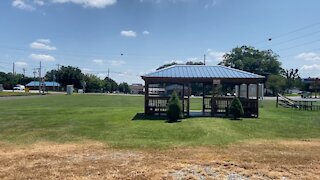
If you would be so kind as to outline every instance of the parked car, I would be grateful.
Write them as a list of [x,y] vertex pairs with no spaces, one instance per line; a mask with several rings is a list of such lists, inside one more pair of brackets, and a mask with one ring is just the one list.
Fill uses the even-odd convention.
[[310,92],[304,92],[301,94],[301,98],[311,98],[312,93]]
[[25,86],[23,85],[17,85],[12,89],[17,90],[25,90]]

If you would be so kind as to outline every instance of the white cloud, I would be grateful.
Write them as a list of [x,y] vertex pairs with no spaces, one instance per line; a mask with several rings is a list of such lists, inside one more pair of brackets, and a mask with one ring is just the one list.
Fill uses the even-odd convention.
[[121,35],[127,37],[136,37],[137,35],[137,33],[131,30],[124,30],[120,32]]
[[153,68],[151,69],[150,69],[146,71],[141,71],[139,74],[141,75],[139,76],[144,75],[151,73],[151,72],[155,72],[157,68]]
[[127,76],[127,72],[121,72],[123,73],[118,73],[118,76],[125,77],[123,76]]
[[196,57],[191,57],[193,58],[188,58],[187,61],[191,61],[194,62],[201,61]]
[[101,59],[95,59],[91,61],[93,61],[93,62],[99,65],[102,65],[106,63],[109,65],[115,66],[119,66],[125,64],[126,62],[122,60],[108,60],[108,61]]
[[25,62],[15,62],[15,65],[18,67],[25,67],[29,65]]
[[311,52],[307,52],[305,53],[301,53],[296,56],[295,57],[295,58],[300,59],[307,61],[315,61],[313,62],[318,61],[320,61],[320,53]]
[[146,31],[143,31],[144,36],[145,35],[149,35],[150,33],[151,32],[144,30]]
[[217,1],[215,0],[211,0],[213,1],[209,1],[209,2],[205,4],[204,8],[207,8],[205,9],[212,7],[214,7],[217,3]]
[[315,64],[311,65],[303,65],[301,68],[301,70],[320,70],[320,64]]
[[198,0],[140,0],[141,3],[153,3],[157,4],[166,3],[170,3],[174,4],[181,3],[198,3],[203,5],[205,7],[203,8],[208,8],[213,7],[217,4],[217,0],[200,0],[202,1]]
[[35,10],[35,7],[28,3],[24,0],[13,0],[12,2],[12,6],[23,10],[31,11]]
[[33,3],[39,6],[43,6],[45,4],[44,1],[40,0],[34,0]]
[[93,61],[93,62],[100,65],[104,64],[104,60],[100,59],[95,59],[91,61]]
[[226,52],[215,51],[211,49],[208,49],[207,52],[207,60],[208,62],[213,61],[221,61],[223,60],[223,56],[225,53]]
[[88,7],[93,8],[105,8],[107,6],[113,5],[117,3],[117,0],[52,0],[53,3],[71,3],[80,5],[86,8]]
[[42,43],[46,44],[50,44],[51,43],[50,39],[39,39],[36,41]]
[[40,39],[36,41],[31,43],[30,46],[30,48],[34,49],[47,50],[56,50],[56,47],[54,46],[50,46],[50,40],[48,39]]
[[81,68],[81,71],[86,74],[86,73],[90,73],[92,70],[93,69],[87,68]]
[[29,57],[30,58],[34,60],[43,61],[47,61],[51,62],[56,60],[55,59],[53,56],[44,54],[30,54]]
[[109,63],[113,66],[119,66],[125,64],[126,62],[122,60],[112,60],[107,62]]
[[162,2],[174,3],[178,3],[181,2],[181,3],[185,2],[198,1],[196,0],[141,0],[139,1],[143,3],[144,2],[145,2],[161,3]]
[[[106,78],[108,75],[107,73],[99,73],[95,75],[98,76],[100,79],[103,79]],[[110,74],[109,75],[110,75]]]

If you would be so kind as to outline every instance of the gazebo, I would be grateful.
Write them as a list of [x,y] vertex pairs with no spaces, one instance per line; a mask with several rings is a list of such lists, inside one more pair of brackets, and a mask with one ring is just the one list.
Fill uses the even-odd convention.
[[[191,83],[202,84],[202,111],[200,115],[219,116],[224,115],[228,115],[228,110],[235,95],[239,97],[244,109],[245,116],[252,117],[258,117],[259,113],[258,105],[259,97],[259,83],[264,80],[264,76],[263,76],[232,68],[218,65],[214,66],[198,65],[174,65],[142,76],[142,78],[145,82],[145,103],[144,110],[145,114],[150,114],[161,115],[165,113],[168,100],[169,100],[171,93],[167,93],[167,87],[178,87],[176,90],[182,102],[182,107],[184,115],[188,117],[193,114],[190,114],[190,97],[192,93]],[[232,87],[232,92],[225,94],[219,94],[219,89],[224,86]],[[157,88],[157,92],[153,90]]]

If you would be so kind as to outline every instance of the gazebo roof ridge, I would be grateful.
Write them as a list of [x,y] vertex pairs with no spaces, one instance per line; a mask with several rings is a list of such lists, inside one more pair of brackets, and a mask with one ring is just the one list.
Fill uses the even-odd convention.
[[225,68],[231,69],[239,72],[246,73],[252,75],[256,75],[262,77],[260,78],[264,78],[266,77],[255,73],[253,73],[246,71],[234,68],[228,66],[218,65],[213,65],[215,66],[219,66]]
[[[142,78],[163,77],[188,78],[248,78],[261,79],[266,77],[257,74],[237,69],[221,65],[173,65],[168,67],[161,69],[155,71],[141,76]],[[181,73],[184,75],[182,76],[177,74]],[[183,67],[188,67],[187,69],[181,68]],[[176,67],[177,71],[175,72],[174,70]]]

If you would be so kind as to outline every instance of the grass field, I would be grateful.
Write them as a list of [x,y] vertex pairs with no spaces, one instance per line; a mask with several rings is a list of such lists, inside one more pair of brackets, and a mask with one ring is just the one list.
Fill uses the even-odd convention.
[[[179,123],[167,123],[163,120],[132,120],[137,114],[143,112],[143,96],[119,96],[97,95],[76,95],[70,96],[62,95],[37,98],[0,100],[0,138],[2,142],[17,144],[28,144],[42,142],[54,142],[63,143],[78,142],[84,140],[89,140],[98,141],[113,147],[124,148],[163,148],[181,146],[199,146],[224,145],[246,141],[267,140],[297,140],[316,139],[320,138],[320,112],[300,111],[291,109],[275,108],[275,101],[263,101],[263,108],[260,108],[260,119],[245,119],[237,121],[221,118],[194,118],[186,119]],[[201,106],[201,99],[193,99],[191,107],[198,110]]]
[[37,94],[29,93],[21,92],[0,92],[0,97],[4,97],[15,96],[26,96],[39,95]]

